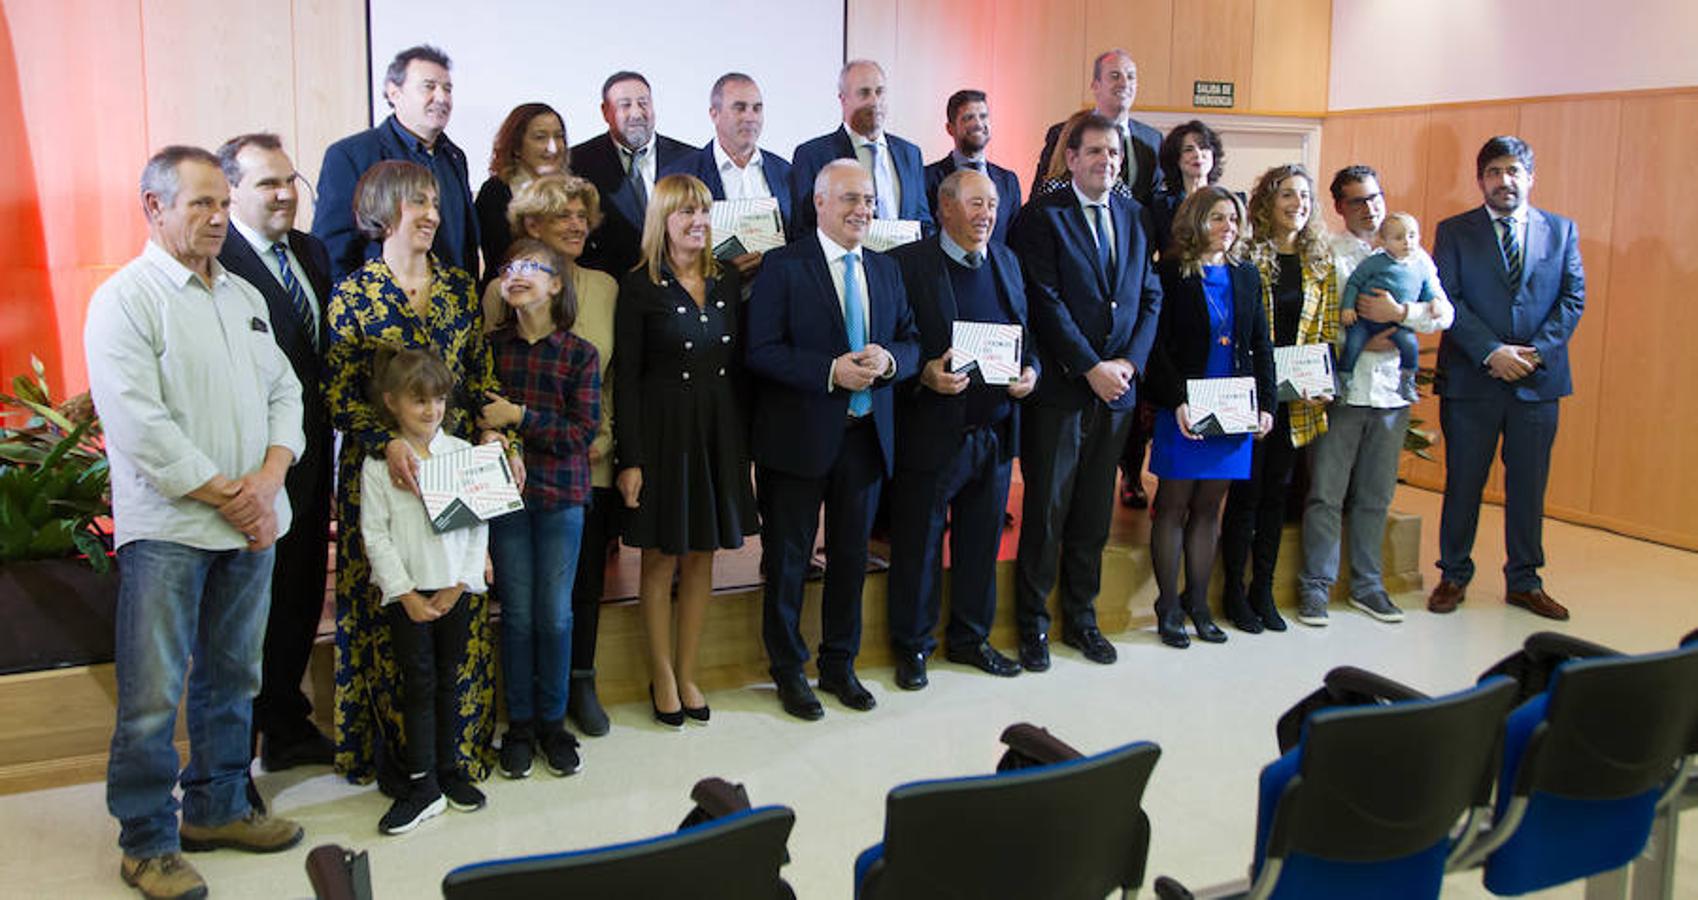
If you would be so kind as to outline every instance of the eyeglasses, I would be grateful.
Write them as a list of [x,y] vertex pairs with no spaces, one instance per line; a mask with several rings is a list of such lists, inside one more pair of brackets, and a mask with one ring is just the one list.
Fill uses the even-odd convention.
[[501,270],[505,277],[521,277],[534,275],[540,273],[546,274],[551,276],[557,274],[554,268],[536,260],[528,259],[520,259],[507,263]]
[[1377,201],[1383,201],[1383,193],[1376,193],[1360,197],[1345,198],[1343,202],[1349,206],[1357,207],[1366,206]]

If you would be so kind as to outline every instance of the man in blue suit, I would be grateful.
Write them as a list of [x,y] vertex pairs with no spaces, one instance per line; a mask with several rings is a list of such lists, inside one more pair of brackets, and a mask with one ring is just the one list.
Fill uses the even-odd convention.
[[[787,232],[791,218],[792,202],[788,182],[791,165],[781,157],[757,146],[764,127],[764,101],[759,87],[751,77],[739,72],[730,72],[718,78],[711,89],[709,113],[715,129],[715,137],[698,152],[685,156],[666,167],[662,174],[684,173],[697,177],[706,185],[715,201],[773,197],[778,204],[783,227]],[[761,254],[746,253],[730,259],[744,277],[746,284],[759,265]]]
[[[1121,150],[1121,162],[1116,177],[1126,184],[1140,204],[1148,205],[1155,191],[1164,185],[1164,177],[1158,163],[1158,150],[1163,138],[1160,131],[1129,116],[1137,91],[1137,66],[1127,51],[1118,48],[1102,52],[1094,61],[1090,89],[1095,100],[1095,112],[1114,123]],[[1033,184],[1034,193],[1040,192],[1048,164],[1059,143],[1065,120],[1051,126],[1046,135]]]
[[609,274],[618,281],[637,264],[648,199],[661,172],[696,152],[692,146],[657,133],[651,88],[645,76],[635,71],[620,71],[609,76],[603,83],[601,110],[609,130],[571,148],[571,171],[595,185],[601,200],[602,223],[588,237],[579,264]]
[[885,72],[875,61],[861,59],[848,62],[840,72],[838,90],[844,124],[837,130],[800,144],[793,154],[790,181],[793,212],[791,239],[811,235],[816,223],[812,200],[816,175],[833,159],[857,160],[872,177],[875,194],[874,218],[920,221],[923,231],[929,233],[934,225],[926,198],[922,158],[916,145],[884,131],[887,106]]
[[1446,481],[1440,532],[1440,583],[1428,598],[1429,611],[1448,614],[1462,602],[1475,570],[1472,555],[1483,489],[1501,436],[1505,470],[1506,602],[1548,618],[1566,621],[1569,612],[1544,592],[1538,569],[1543,566],[1542,519],[1551,448],[1557,432],[1559,399],[1572,391],[1567,345],[1583,313],[1585,287],[1576,226],[1567,218],[1529,206],[1528,196],[1534,180],[1534,151],[1517,137],[1500,135],[1487,141],[1477,155],[1477,177],[1485,205],[1439,223],[1434,255],[1442,284],[1456,310],[1455,323],[1441,341],[1438,364],[1441,425],[1446,445]]
[[936,235],[895,249],[926,361],[917,380],[897,387],[897,452],[891,499],[892,551],[889,584],[889,618],[898,687],[913,691],[927,686],[926,659],[936,646],[933,633],[940,614],[943,535],[947,524],[951,539],[952,594],[946,658],[1004,678],[1019,674],[1021,666],[988,643],[996,606],[995,570],[1013,458],[1018,454],[1019,401],[1031,393],[1038,377],[1038,363],[1029,338],[1023,337],[1017,381],[990,381],[953,353],[953,331],[957,322],[1027,326],[1027,308],[1021,272],[1013,252],[991,238],[999,216],[999,190],[988,176],[973,170],[958,170],[940,182],[936,210],[941,228]]
[[478,276],[479,227],[464,152],[443,133],[449,121],[453,103],[449,58],[435,46],[419,45],[399,52],[386,70],[384,91],[393,113],[375,127],[338,141],[326,149],[317,187],[312,233],[321,240],[330,254],[332,285],[380,254],[381,245],[366,238],[356,225],[353,208],[355,188],[361,176],[375,163],[385,160],[413,161],[431,170],[437,181],[441,220],[431,248],[442,263],[465,269],[475,280]]
[[968,89],[951,94],[946,106],[946,129],[956,144],[953,152],[925,167],[926,195],[929,206],[936,214],[938,207],[938,187],[947,176],[960,169],[971,169],[985,174],[992,180],[998,195],[997,213],[991,240],[1006,245],[1009,228],[1022,203],[1019,181],[1013,172],[989,162],[986,156],[986,148],[990,139],[990,117],[987,98],[983,91]]
[[1096,663],[1114,663],[1117,653],[1097,627],[1094,601],[1100,586],[1101,560],[1111,521],[1116,464],[1131,423],[1136,391],[1155,337],[1161,302],[1161,285],[1150,263],[1150,215],[1141,205],[1111,190],[1121,166],[1119,133],[1113,121],[1094,115],[1083,120],[1064,147],[1072,179],[1070,185],[1032,200],[1015,221],[1012,244],[1025,271],[1032,328],[1044,374],[1022,414],[1023,514],[1016,569],[1017,618],[1021,635],[1021,664],[1031,672],[1049,668],[1047,596],[1059,579],[1064,641]]
[[860,247],[875,203],[872,180],[857,162],[829,162],[820,172],[812,202],[818,230],[766,255],[748,306],[746,364],[758,383],[751,438],[763,524],[763,638],[784,711],[810,721],[824,714],[802,671],[809,654],[799,628],[804,582],[824,501],[826,535],[819,687],[855,710],[871,710],[876,701],[854,674],[853,661],[859,650],[861,594],[868,554],[867,543],[881,485],[893,469],[894,418],[891,386],[917,372],[918,346],[897,263]]

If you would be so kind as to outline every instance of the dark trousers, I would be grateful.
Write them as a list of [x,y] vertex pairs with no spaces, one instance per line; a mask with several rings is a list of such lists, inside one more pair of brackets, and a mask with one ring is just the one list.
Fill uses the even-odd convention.
[[947,521],[951,554],[951,613],[946,636],[951,647],[973,647],[987,639],[996,612],[995,569],[1012,463],[1002,458],[1003,441],[996,426],[969,430],[953,458],[935,471],[897,469],[889,502],[893,509],[891,566],[889,576],[889,625],[892,644],[899,653],[931,653],[937,644],[933,635],[940,613],[942,590],[942,542]]
[[1096,625],[1094,601],[1100,588],[1102,552],[1108,538],[1113,508],[1116,465],[1125,443],[1133,411],[1115,411],[1094,400],[1081,411],[1033,405],[1022,410],[1021,467],[1025,489],[1016,568],[1017,622],[1023,638],[1048,632],[1047,596],[1059,579],[1060,605],[1065,628],[1072,631]]
[[1251,566],[1251,594],[1270,593],[1286,515],[1292,474],[1299,454],[1291,442],[1288,404],[1280,404],[1274,416],[1274,425],[1268,434],[1254,444],[1250,479],[1232,482],[1227,497],[1221,535],[1222,567],[1228,596],[1243,596],[1246,561]]
[[819,650],[820,672],[840,672],[851,666],[859,648],[861,627],[861,596],[868,554],[867,544],[884,474],[882,456],[873,422],[865,421],[847,426],[836,460],[824,477],[806,478],[764,467],[757,469],[758,501],[761,509],[764,571],[763,637],[774,679],[798,675],[810,656],[799,627],[804,583],[820,520],[820,505],[824,504],[826,566],[822,598],[822,638]]
[[1156,409],[1146,401],[1140,400],[1133,409],[1127,438],[1120,460],[1120,468],[1124,477],[1132,484],[1140,484],[1141,473],[1145,464],[1148,443],[1154,429],[1154,418],[1157,413]]
[[1506,590],[1523,593],[1543,588],[1538,571],[1543,565],[1542,532],[1545,492],[1549,474],[1550,454],[1558,427],[1558,400],[1531,402],[1517,400],[1506,390],[1490,398],[1441,399],[1440,420],[1445,442],[1446,480],[1441,519],[1439,567],[1445,580],[1467,586],[1475,572],[1472,550],[1477,530],[1482,493],[1488,478],[1492,456],[1502,438],[1501,454],[1505,469],[1505,496]]
[[301,688],[323,613],[329,562],[329,523],[331,508],[330,451],[327,440],[322,447],[313,447],[286,475],[285,488],[292,510],[291,530],[277,542],[271,586],[272,601],[267,619],[262,656],[262,686],[253,703],[253,730],[256,740],[261,735],[284,746],[313,738],[319,732],[311,721],[312,707]]
[[573,627],[571,660],[574,675],[593,674],[600,608],[604,595],[609,543],[618,540],[623,506],[616,489],[596,487],[592,489],[590,503],[585,507],[583,528],[572,598]]
[[467,653],[470,636],[470,606],[465,596],[446,614],[432,622],[412,622],[399,600],[384,606],[395,660],[402,679],[403,759],[408,774],[434,773],[440,776],[454,773],[456,756],[454,722],[459,701],[456,674]]

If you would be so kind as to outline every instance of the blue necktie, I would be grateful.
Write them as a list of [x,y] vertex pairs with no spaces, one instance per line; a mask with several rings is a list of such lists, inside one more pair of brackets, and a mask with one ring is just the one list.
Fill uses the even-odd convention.
[[874,142],[868,142],[864,145],[869,152],[869,163],[874,184],[875,200],[875,219],[896,219],[896,212],[891,207],[891,200],[895,192],[885,168],[880,161],[880,147]]
[[279,265],[282,285],[290,297],[292,306],[302,329],[308,337],[311,344],[315,350],[319,349],[318,335],[315,318],[304,290],[294,273],[284,244],[280,241],[272,245],[271,250]]
[[[864,348],[866,340],[866,309],[856,272],[856,253],[847,253],[843,256],[844,270],[844,318],[848,342],[851,352],[858,352]],[[869,391],[861,390],[851,394],[848,410],[851,416],[859,417],[871,412],[871,397]]]
[[1096,240],[1098,260],[1103,273],[1107,277],[1113,272],[1112,263],[1112,253],[1104,215],[1104,207],[1094,204],[1089,206],[1092,214]]
[[1516,231],[1516,220],[1512,215],[1499,220],[1502,227],[1500,241],[1506,264],[1506,269],[1511,285],[1515,288],[1519,288],[1523,272],[1523,259]]

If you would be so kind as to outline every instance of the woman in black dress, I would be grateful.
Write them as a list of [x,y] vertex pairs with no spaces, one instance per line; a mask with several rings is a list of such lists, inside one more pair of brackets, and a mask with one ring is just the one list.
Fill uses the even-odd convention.
[[509,203],[520,189],[538,177],[568,172],[570,159],[563,117],[547,103],[531,102],[514,107],[498,128],[491,155],[488,178],[479,189],[475,202],[479,224],[484,273],[483,286],[493,282],[514,238],[507,214]]
[[[710,709],[696,681],[698,647],[710,590],[714,550],[737,548],[758,526],[750,480],[742,392],[736,389],[740,282],[736,269],[720,266],[711,254],[709,220],[711,197],[704,184],[690,175],[673,175],[657,181],[646,213],[640,265],[624,278],[615,312],[615,433],[617,486],[629,512],[624,541],[642,550],[639,599],[649,640],[652,704],[656,720],[677,728],[687,718],[706,723]],[[674,572],[678,574],[677,637],[674,651],[671,594]]]

